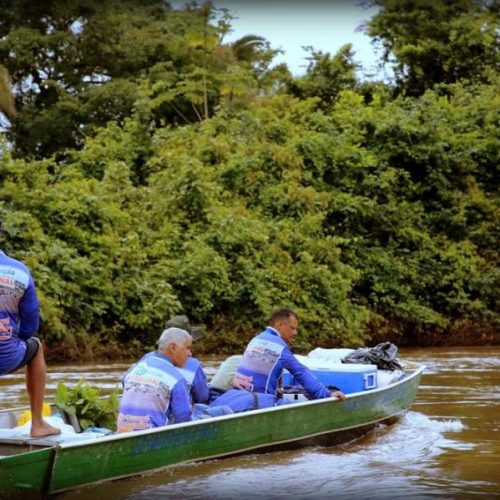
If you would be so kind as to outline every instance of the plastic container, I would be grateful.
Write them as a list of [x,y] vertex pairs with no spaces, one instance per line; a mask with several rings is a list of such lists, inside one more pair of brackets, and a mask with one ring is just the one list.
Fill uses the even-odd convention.
[[[364,364],[345,364],[339,363],[324,365],[317,360],[304,362],[302,358],[300,361],[310,369],[319,380],[326,386],[336,386],[346,394],[373,389],[377,387],[377,369],[376,365]],[[301,385],[288,371],[283,372],[283,385]]]
[[[31,411],[29,410],[25,410],[19,417],[18,421],[17,422],[17,426],[19,426],[23,425],[29,421],[31,421]],[[47,403],[43,403],[42,410],[42,416],[46,417],[47,416],[51,416],[52,414],[51,408],[49,404]]]

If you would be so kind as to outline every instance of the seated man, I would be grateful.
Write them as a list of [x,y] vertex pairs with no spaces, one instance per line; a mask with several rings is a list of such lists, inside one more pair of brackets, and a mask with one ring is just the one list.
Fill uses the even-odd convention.
[[232,388],[234,376],[241,360],[242,355],[232,355],[225,360],[219,367],[217,371],[210,381],[209,388],[209,404],[210,404],[228,390]]
[[213,377],[210,382],[210,386],[215,387],[223,391],[232,388],[233,384],[233,380],[237,369],[242,359],[242,355],[232,355],[224,360]]
[[31,415],[31,428],[30,433],[32,437],[43,437],[60,433],[60,429],[53,427],[43,420],[42,413],[46,379],[46,367],[42,345],[38,338],[34,337],[38,329],[40,317],[39,304],[35,286],[29,270],[25,265],[0,251],[0,375],[8,374],[26,365],[26,383],[29,396]]
[[192,337],[184,330],[177,328],[167,328],[161,335],[158,342],[158,350],[144,356],[126,372],[122,380],[124,388],[119,408],[117,427],[117,432],[124,432],[164,426],[170,423],[177,423],[189,421],[194,419],[233,413],[229,408],[211,408],[209,412],[196,412],[193,417],[191,410],[191,403],[187,383],[178,368],[184,366],[191,353]]
[[[200,419],[229,414],[233,412],[229,407],[221,406],[214,406],[212,407],[208,405],[210,392],[207,377],[199,360],[190,356],[182,367],[177,368],[186,381],[187,384],[193,411],[192,415],[193,419]],[[166,324],[166,328],[173,327],[181,328],[186,331],[192,336],[193,342],[197,340],[201,333],[201,328],[197,327],[191,325],[189,319],[184,315],[178,315],[171,318]]]
[[[192,403],[207,404],[209,397],[209,390],[207,377],[199,360],[190,355],[183,366],[178,368],[187,383],[190,396]],[[171,318],[166,324],[166,328],[179,328],[188,332],[191,336],[194,342],[199,338],[200,328],[191,325],[189,319],[184,315],[179,315]]]
[[119,408],[117,428],[118,433],[164,426],[173,422],[177,423],[191,420],[191,408],[187,385],[177,368],[184,365],[191,352],[191,337],[186,331],[176,328],[167,328],[161,335],[158,342],[158,351],[147,354],[127,371],[122,380],[124,388]]
[[292,353],[288,345],[292,343],[297,334],[298,324],[298,315],[291,310],[283,308],[276,311],[271,315],[270,324],[265,330],[251,340],[244,353],[233,380],[233,388],[214,400],[212,404],[217,405],[227,405],[235,412],[245,411],[249,409],[262,408],[289,402],[282,399],[282,388],[279,386],[283,369],[287,369],[299,382],[313,399],[320,399],[333,396],[341,400],[345,400],[345,395],[339,390],[330,391],[321,383],[309,369],[300,363]]

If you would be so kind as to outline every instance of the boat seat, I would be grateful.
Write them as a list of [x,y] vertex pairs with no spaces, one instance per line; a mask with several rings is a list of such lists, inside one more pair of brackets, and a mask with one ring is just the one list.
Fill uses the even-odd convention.
[[24,435],[12,435],[12,432],[7,432],[6,433],[4,429],[0,429],[0,444],[20,445],[38,447],[42,447],[53,446],[62,440],[58,439],[54,439],[60,436],[50,436],[42,438],[36,438],[28,437]]
[[20,433],[13,433],[11,429],[0,429],[0,444],[18,445],[33,447],[49,447],[64,443],[75,442],[89,441],[97,439],[102,436],[81,433],[69,434],[63,434],[53,435],[41,438],[33,437]]

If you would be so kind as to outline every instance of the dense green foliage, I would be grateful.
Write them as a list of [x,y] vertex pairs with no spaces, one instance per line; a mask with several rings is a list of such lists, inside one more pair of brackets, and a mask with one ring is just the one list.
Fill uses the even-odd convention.
[[[395,49],[409,43],[410,33],[389,31],[395,11],[406,5],[403,27],[428,12],[429,2],[386,1],[369,25],[372,35],[384,40],[407,71],[401,71],[395,84],[358,81],[351,47],[347,45],[333,56],[312,50],[306,75],[293,78],[285,66],[270,66],[276,52],[257,34],[228,45],[223,42],[231,19],[207,5],[175,11],[161,1],[93,2],[44,2],[27,13],[23,1],[8,1],[10,15],[0,20],[0,59],[12,76],[18,111],[0,153],[0,215],[6,232],[5,251],[29,264],[34,275],[42,302],[43,333],[54,354],[83,358],[102,348],[116,356],[135,346],[152,347],[167,318],[181,311],[208,328],[202,347],[210,353],[240,348],[277,306],[291,306],[300,313],[303,345],[352,346],[388,337],[415,343],[425,331],[439,338],[452,338],[465,331],[491,335],[499,328],[500,274],[498,269],[500,112],[497,44],[482,61],[481,78],[472,78],[467,66],[453,67],[454,78],[441,78]],[[443,2],[449,24],[476,23],[476,2],[463,0],[453,13]],[[422,54],[437,32],[424,29],[411,43]],[[467,36],[455,42],[467,48]],[[30,50],[36,38],[39,51]]]
[[397,81],[396,90],[407,95],[418,96],[437,84],[452,84],[460,81],[473,83],[488,82],[491,74],[500,70],[499,44],[500,40],[499,23],[500,5],[498,0],[366,0],[368,4],[381,6],[382,10],[368,22],[368,34],[382,45],[384,52],[384,61],[392,61]]

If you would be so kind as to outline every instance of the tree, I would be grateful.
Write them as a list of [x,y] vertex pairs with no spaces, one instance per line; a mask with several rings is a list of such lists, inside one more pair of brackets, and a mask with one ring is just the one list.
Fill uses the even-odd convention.
[[4,66],[0,65],[0,113],[2,113],[11,121],[13,121],[16,115],[16,110],[15,106],[14,97],[12,93],[11,86],[10,78],[7,70]]
[[318,97],[320,107],[327,109],[335,102],[339,94],[343,90],[354,90],[357,85],[356,73],[357,65],[353,60],[354,55],[351,44],[345,44],[333,57],[328,53],[314,50],[312,46],[305,49],[310,53],[309,62],[305,76],[293,80],[290,85],[290,92],[302,98]]
[[379,6],[380,10],[367,24],[366,33],[383,47],[383,60],[392,64],[396,79],[397,92],[412,96],[418,96],[437,84],[451,84],[459,81],[480,82],[488,82],[492,72],[497,72],[500,68],[500,52],[498,22],[498,2],[487,0],[370,0],[367,4]]
[[262,82],[263,77],[269,73],[270,69],[270,64],[277,55],[282,53],[282,50],[272,48],[269,41],[260,36],[250,34],[242,37],[230,44],[230,47],[237,61],[243,65],[252,69],[257,82]]
[[[156,77],[174,94],[180,114],[172,109],[163,119],[172,122],[182,114],[206,118],[219,93],[207,71],[217,58],[214,49],[217,44],[219,27],[207,23],[213,12],[209,4],[199,8],[191,5],[184,10],[174,10],[161,0],[143,2],[136,0],[102,2],[98,0],[37,2],[36,6],[19,0],[5,0],[1,11],[9,13],[0,17],[0,59],[11,74],[15,90],[19,119],[8,133],[15,146],[15,154],[47,157],[56,152],[82,146],[84,136],[111,120],[121,122],[132,113],[136,100],[141,97],[139,89],[147,75],[151,73],[154,86],[159,83]],[[201,48],[195,38],[199,33],[202,37]],[[198,98],[203,112],[197,114]]]

